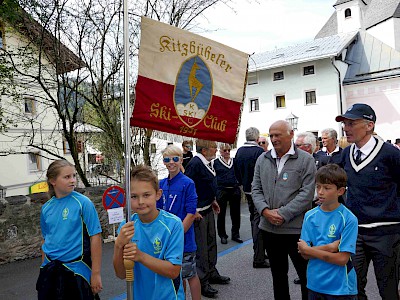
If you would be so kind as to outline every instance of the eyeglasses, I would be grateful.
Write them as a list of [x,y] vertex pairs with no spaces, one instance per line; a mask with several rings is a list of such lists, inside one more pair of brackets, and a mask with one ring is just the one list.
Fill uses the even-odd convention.
[[191,145],[184,145],[185,148],[191,149]]
[[311,145],[307,143],[303,143],[301,144],[295,144],[295,146],[299,148],[300,147],[305,146],[309,146]]
[[258,142],[258,145],[262,146],[260,145],[264,144],[265,146],[266,142],[267,141],[259,141],[261,142]]
[[229,149],[224,149],[226,150],[222,150],[223,152],[228,153],[232,150]]
[[164,157],[163,160],[164,163],[170,163],[171,161],[171,160],[176,163],[180,161],[180,157],[179,156],[175,156],[173,157]]
[[366,123],[365,124],[369,122],[368,120],[358,120],[356,121],[342,121],[341,123],[342,127],[345,127],[346,126],[351,128],[358,124],[362,123]]

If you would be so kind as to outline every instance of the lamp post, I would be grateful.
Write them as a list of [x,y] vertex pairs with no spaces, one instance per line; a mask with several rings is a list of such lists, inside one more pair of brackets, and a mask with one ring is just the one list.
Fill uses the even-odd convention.
[[285,120],[292,126],[293,130],[297,130],[298,121],[299,117],[298,117],[291,112],[286,118]]

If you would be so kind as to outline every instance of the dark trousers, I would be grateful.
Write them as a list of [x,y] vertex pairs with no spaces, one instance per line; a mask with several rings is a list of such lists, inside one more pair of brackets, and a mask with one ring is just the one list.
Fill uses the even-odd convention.
[[308,262],[298,253],[297,243],[300,237],[300,234],[277,234],[268,232],[261,230],[264,240],[270,263],[273,281],[274,299],[277,300],[290,300],[288,274],[289,267],[288,256],[289,256],[301,281],[302,300],[307,300],[308,298],[306,271]]
[[204,217],[200,220],[194,222],[195,236],[196,243],[197,247],[196,256],[196,264],[197,272],[202,286],[207,285],[210,278],[214,278],[220,276],[216,268],[217,258],[217,248],[216,237],[215,222],[213,210],[210,208],[204,212],[199,212]]
[[265,254],[265,248],[263,238],[263,236],[260,229],[259,228],[260,219],[260,215],[255,207],[254,203],[250,194],[246,194],[245,193],[248,204],[248,206],[250,214],[250,218],[252,234],[253,242],[253,252],[254,250],[253,261],[256,263],[263,263],[266,257]]
[[82,300],[87,300],[100,299],[98,295],[93,295],[90,285],[83,277],[76,275],[70,270],[63,266],[60,261],[52,261],[44,267],[40,269],[40,273],[36,285],[36,289],[38,292],[38,300],[67,300],[71,299]]
[[385,300],[399,300],[398,290],[399,276],[398,272],[399,264],[400,238],[400,234],[393,234],[378,236],[363,235],[359,234],[357,239],[356,250],[356,254],[351,257],[357,274],[358,292],[358,299],[363,300],[368,299],[365,290],[367,279],[368,267],[372,259],[376,279],[380,295]]
[[217,201],[220,207],[220,212],[217,218],[217,229],[219,237],[227,237],[226,230],[225,222],[227,206],[229,201],[230,211],[230,215],[232,223],[231,233],[233,237],[238,237],[240,236],[239,232],[240,228],[240,209],[241,191],[237,186],[236,188],[225,188],[221,189],[218,193]]

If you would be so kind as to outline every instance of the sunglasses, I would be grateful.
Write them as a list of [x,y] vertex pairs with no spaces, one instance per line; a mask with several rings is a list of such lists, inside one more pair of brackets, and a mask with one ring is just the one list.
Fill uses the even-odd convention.
[[267,141],[261,141],[257,144],[261,145],[264,144],[265,146],[266,142]]
[[171,161],[171,160],[176,163],[180,161],[180,157],[179,156],[175,156],[173,157],[164,157],[163,160],[164,163],[170,163]]
[[224,152],[227,153],[231,151],[230,149],[221,150]]

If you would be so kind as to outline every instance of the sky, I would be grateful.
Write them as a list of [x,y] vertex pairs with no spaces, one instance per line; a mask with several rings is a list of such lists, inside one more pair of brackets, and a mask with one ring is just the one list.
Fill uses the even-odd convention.
[[201,26],[207,29],[207,32],[200,32],[201,35],[249,54],[263,52],[298,44],[307,41],[312,40],[329,18],[334,11],[333,5],[337,0],[234,0],[233,10],[221,4],[212,7],[205,12],[205,16],[201,21]]

